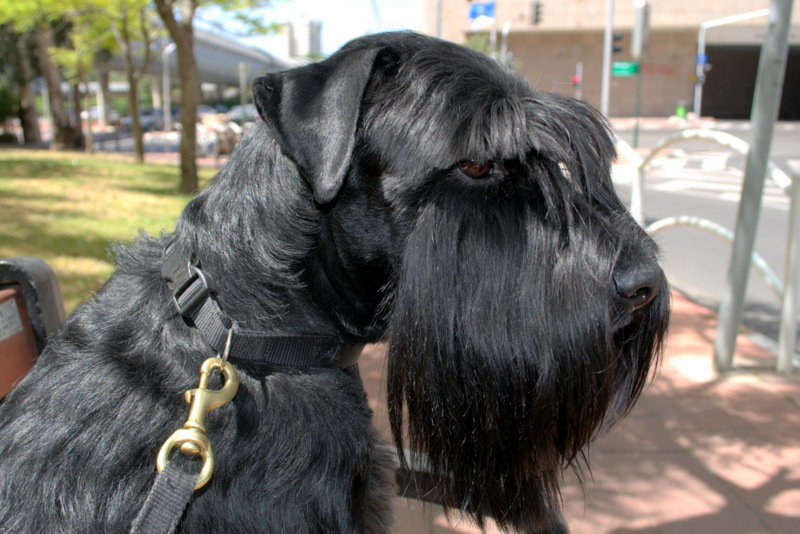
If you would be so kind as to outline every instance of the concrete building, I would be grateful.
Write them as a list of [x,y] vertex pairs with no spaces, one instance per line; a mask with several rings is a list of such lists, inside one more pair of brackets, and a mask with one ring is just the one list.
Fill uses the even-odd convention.
[[[434,36],[436,32],[437,7],[441,4],[441,37],[462,44],[472,35],[496,33],[498,51],[503,44],[503,27],[507,27],[507,47],[513,66],[538,89],[572,95],[580,90],[580,97],[595,106],[600,107],[603,46],[607,0],[541,0],[541,22],[535,26],[532,21],[533,0],[495,0],[495,26],[477,31],[470,30],[469,0],[424,0],[424,31]],[[723,2],[699,2],[695,0],[649,0],[650,8],[649,50],[642,60],[641,116],[665,116],[674,114],[678,105],[692,108],[695,89],[698,34],[701,23],[767,8],[770,0],[727,0]],[[707,72],[702,91],[702,115],[723,118],[749,118],[760,48],[767,17],[762,17],[710,29],[706,32]],[[780,116],[783,120],[800,120],[800,9],[794,9],[790,37],[790,46]],[[613,31],[623,36],[616,44],[623,49],[613,56],[613,61],[631,61],[630,42],[635,13],[632,0],[615,0]],[[611,77],[609,116],[633,116],[637,83],[634,77]],[[577,69],[582,69],[580,89],[571,82]]]
[[297,17],[283,24],[277,31],[269,46],[270,52],[281,58],[290,61],[293,66],[323,57],[322,50],[322,23],[305,17]]

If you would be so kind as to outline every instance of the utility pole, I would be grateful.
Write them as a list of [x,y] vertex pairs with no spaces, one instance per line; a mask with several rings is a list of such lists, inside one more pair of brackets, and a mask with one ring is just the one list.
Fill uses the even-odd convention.
[[171,122],[171,84],[170,77],[169,56],[176,49],[176,45],[171,42],[167,42],[165,37],[165,45],[162,51],[162,85],[163,94],[162,101],[163,127],[165,132],[170,131],[172,126]]
[[607,0],[606,22],[604,38],[601,91],[601,112],[607,116],[609,111],[609,98],[611,67],[612,45],[614,0]]
[[716,368],[721,371],[730,369],[736,345],[737,330],[742,318],[742,312],[761,205],[765,177],[775,122],[778,113],[787,57],[787,47],[793,0],[771,0],[764,41],[761,50],[751,115],[751,130],[742,193],[737,216],[736,229],[729,268],[719,310],[719,322],[714,345],[714,359]]
[[701,114],[702,89],[705,79],[705,74],[708,63],[708,58],[706,52],[706,33],[708,29],[765,16],[769,13],[769,8],[755,11],[709,21],[702,23],[698,32],[698,45],[696,59],[696,77],[694,91],[693,113],[699,118]]
[[572,78],[572,82],[575,90],[574,97],[575,99],[580,100],[582,97],[583,68],[583,62],[577,62],[576,64],[575,73]]
[[776,368],[778,372],[787,374],[792,372],[794,352],[797,333],[797,324],[798,296],[800,296],[800,181],[800,174],[795,173],[792,180],[789,225],[789,240],[787,246],[787,253],[784,282],[784,290],[778,346],[778,358]]
[[649,36],[649,21],[650,5],[644,0],[634,0],[634,13],[635,17],[631,40],[631,55],[636,63],[636,86],[635,109],[634,113],[635,119],[635,125],[633,135],[633,148],[638,148],[638,144],[640,123],[640,111],[642,79],[642,57],[647,52]]
[[436,12],[435,25],[435,35],[438,39],[442,37],[442,0],[436,0],[435,7]]

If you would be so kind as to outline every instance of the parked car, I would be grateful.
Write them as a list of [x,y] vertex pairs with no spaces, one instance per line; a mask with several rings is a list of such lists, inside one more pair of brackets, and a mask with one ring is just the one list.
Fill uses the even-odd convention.
[[[81,119],[86,120],[90,117],[93,122],[99,121],[99,111],[98,107],[94,106],[87,112],[86,110],[81,111]],[[108,117],[110,124],[114,124],[120,121],[121,118],[119,113],[115,109],[110,109]]]
[[197,115],[199,119],[206,115],[215,115],[218,113],[216,109],[208,105],[202,104],[197,106]]
[[[140,110],[139,116],[140,120],[140,125],[143,131],[159,130],[163,129],[164,124],[162,111],[159,109],[149,108],[145,108]],[[132,127],[133,119],[130,115],[122,119],[122,124],[124,128],[130,130]]]
[[232,122],[234,122],[239,125],[243,125],[247,123],[254,122],[258,116],[257,108],[253,104],[249,104],[244,107],[238,105],[231,108],[227,115],[227,119]]

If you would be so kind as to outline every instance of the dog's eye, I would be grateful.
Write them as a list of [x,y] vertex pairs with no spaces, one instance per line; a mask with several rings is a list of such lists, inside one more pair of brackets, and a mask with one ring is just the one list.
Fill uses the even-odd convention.
[[493,166],[492,162],[490,161],[479,163],[473,160],[458,162],[457,166],[467,177],[474,179],[481,179],[487,177],[491,173]]

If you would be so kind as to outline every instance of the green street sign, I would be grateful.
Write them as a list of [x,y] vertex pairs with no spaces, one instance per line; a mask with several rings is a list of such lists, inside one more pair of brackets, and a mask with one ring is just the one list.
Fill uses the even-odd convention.
[[629,77],[633,76],[639,72],[639,63],[632,61],[624,61],[620,62],[612,62],[612,76],[617,77]]

